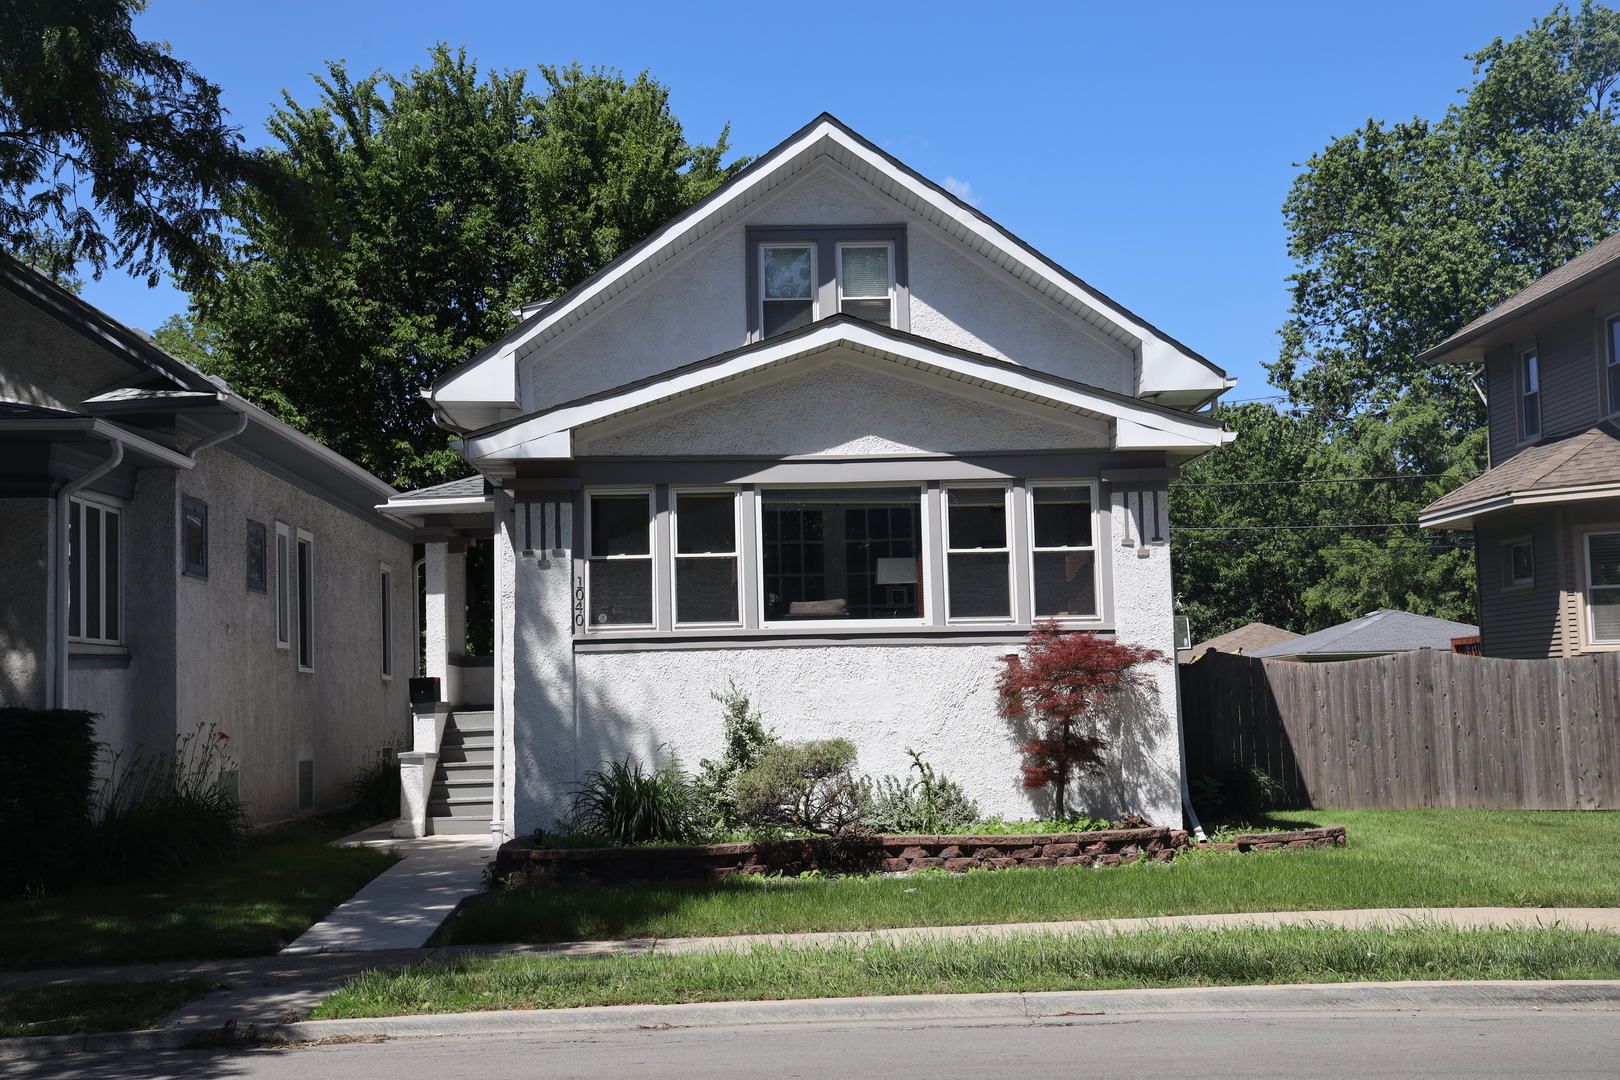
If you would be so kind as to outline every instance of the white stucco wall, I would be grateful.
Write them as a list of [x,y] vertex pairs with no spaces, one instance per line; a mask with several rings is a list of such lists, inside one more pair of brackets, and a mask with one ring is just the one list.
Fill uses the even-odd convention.
[[821,455],[1038,450],[1060,447],[1107,447],[1109,439],[1106,423],[1033,405],[1027,411],[999,406],[960,385],[925,375],[897,375],[882,370],[886,360],[834,360],[791,369],[768,382],[717,399],[706,397],[701,405],[616,430],[605,424],[576,433],[575,453],[594,455],[723,454]]
[[906,224],[912,333],[1121,393],[1133,393],[1135,370],[1131,351],[1073,315],[1057,308],[1019,281],[827,158],[795,177],[554,340],[519,357],[519,388],[524,411],[542,409],[738,348],[746,343],[746,227]]

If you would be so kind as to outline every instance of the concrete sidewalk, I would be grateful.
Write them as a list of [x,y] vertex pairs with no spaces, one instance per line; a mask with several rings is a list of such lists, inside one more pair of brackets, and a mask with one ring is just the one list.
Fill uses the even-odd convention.
[[391,838],[391,822],[340,840],[337,844],[399,851],[403,858],[283,949],[282,956],[422,948],[461,900],[480,891],[486,866],[495,856],[488,836],[440,836],[398,840]]

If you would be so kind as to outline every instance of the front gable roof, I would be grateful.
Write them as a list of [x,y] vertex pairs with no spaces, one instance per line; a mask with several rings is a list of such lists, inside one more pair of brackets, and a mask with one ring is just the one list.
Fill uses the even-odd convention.
[[839,350],[1004,395],[1016,401],[1031,402],[1111,423],[1114,450],[1151,449],[1200,454],[1230,441],[1233,436],[1210,419],[1086,385],[840,314],[796,331],[593,395],[493,425],[463,437],[460,448],[469,459],[480,464],[525,459],[566,459],[572,457],[574,429],[716,389],[744,377]]
[[1161,395],[1181,408],[1198,407],[1233,385],[1221,369],[1096,290],[979,212],[824,113],[683,213],[674,218],[591,277],[526,319],[508,335],[436,382],[428,393],[438,418],[454,429],[474,426],[461,421],[518,407],[517,357],[560,336],[750,205],[822,158],[831,159],[1061,307],[1133,351],[1136,357],[1136,396],[1150,398]]

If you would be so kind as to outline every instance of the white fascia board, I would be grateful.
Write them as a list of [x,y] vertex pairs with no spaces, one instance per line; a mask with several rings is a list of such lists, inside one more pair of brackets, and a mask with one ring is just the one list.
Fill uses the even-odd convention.
[[1103,419],[1116,420],[1126,430],[1119,449],[1217,447],[1232,437],[1204,419],[1159,409],[1047,379],[1038,372],[972,357],[922,339],[899,340],[847,320],[794,337],[775,346],[768,344],[608,396],[551,410],[487,435],[465,437],[460,447],[469,460],[532,458],[566,458],[571,456],[571,431],[577,427],[688,394],[778,364],[838,346],[996,389],[1015,397],[1053,402]]
[[[918,176],[848,137],[837,125],[824,120],[773,151],[753,168],[721,189],[725,197],[677,216],[646,240],[634,257],[609,265],[589,287],[549,305],[503,344],[499,351],[460,367],[434,384],[431,397],[436,403],[477,402],[500,408],[517,408],[517,357],[556,335],[660,264],[675,251],[699,239],[737,211],[769,191],[816,153],[824,139],[907,194],[897,200],[914,208],[925,203],[935,224],[954,234],[974,237],[969,246],[1042,292],[1056,292],[1092,315],[1086,320],[1139,352],[1138,394],[1194,389],[1214,392],[1231,388],[1229,379],[1206,361],[1193,356],[1102,296],[1080,285],[1070,275],[988,219],[936,190]],[[1027,281],[1032,272],[1040,283]]]
[[374,508],[379,511],[392,514],[417,514],[474,513],[486,511],[492,508],[492,500],[485,497],[459,497],[436,499],[401,499],[379,504]]
[[1473,529],[1475,518],[1511,509],[1520,509],[1532,506],[1613,498],[1620,498],[1620,484],[1604,484],[1531,492],[1509,493],[1485,498],[1472,503],[1431,514],[1420,513],[1418,525],[1423,528]]

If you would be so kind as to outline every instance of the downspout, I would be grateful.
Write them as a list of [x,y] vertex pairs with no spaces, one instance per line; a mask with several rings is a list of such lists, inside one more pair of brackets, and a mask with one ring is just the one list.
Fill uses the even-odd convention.
[[48,702],[50,708],[65,708],[68,674],[68,616],[70,601],[69,560],[69,513],[71,496],[116,469],[124,458],[124,445],[119,439],[111,439],[109,458],[100,465],[62,486],[56,495],[57,526],[56,547],[55,609],[53,675]]
[[200,452],[222,443],[243,433],[248,425],[248,416],[245,411],[237,413],[237,423],[230,429],[221,431],[199,440],[191,445],[185,453],[194,461]]

